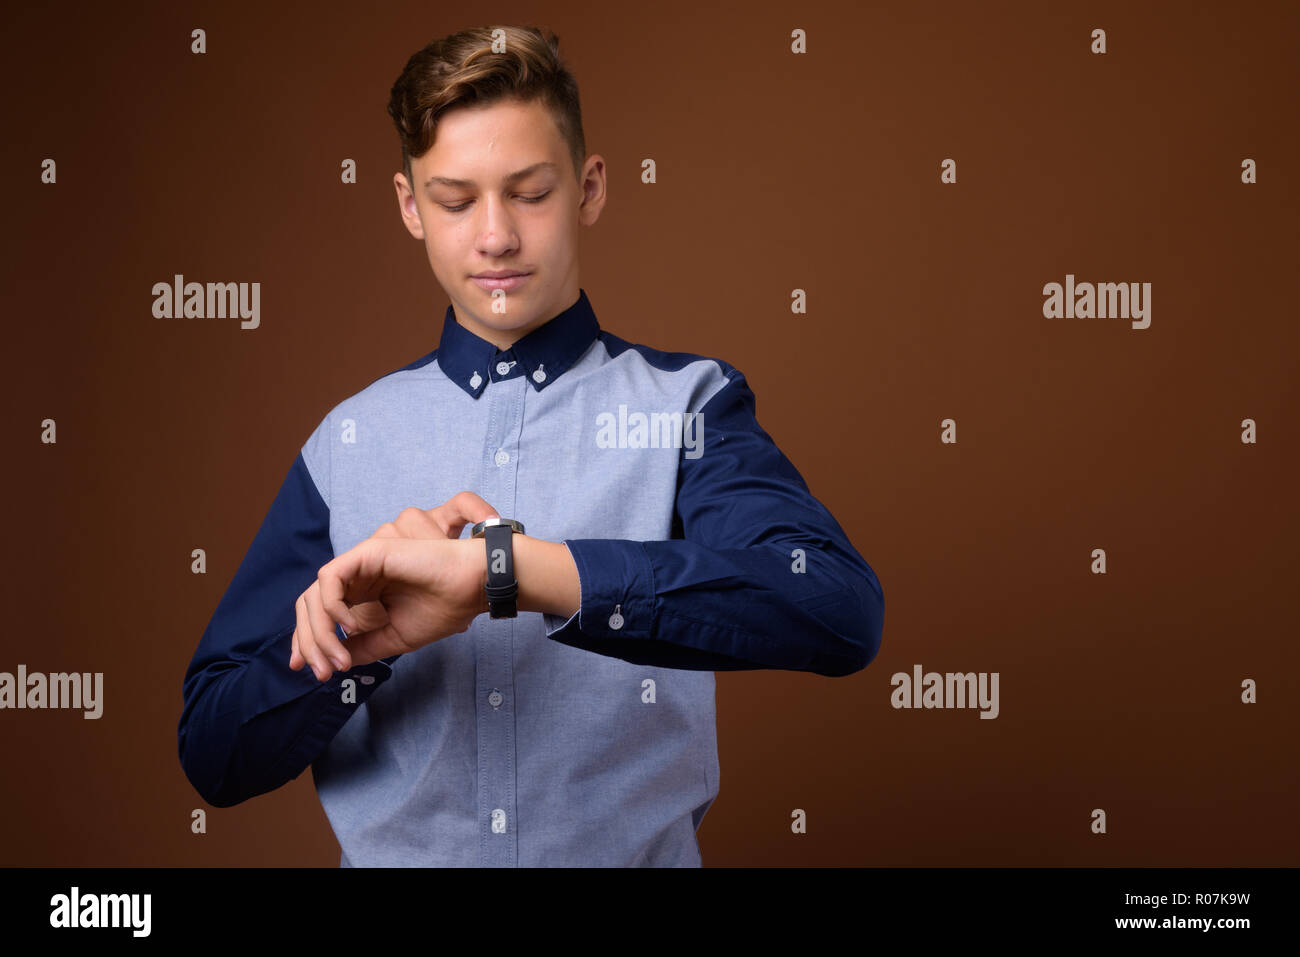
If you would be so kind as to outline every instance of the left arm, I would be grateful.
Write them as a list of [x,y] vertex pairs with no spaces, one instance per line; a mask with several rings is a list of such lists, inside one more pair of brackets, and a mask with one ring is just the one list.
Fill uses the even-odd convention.
[[842,677],[865,668],[878,652],[883,626],[883,594],[878,579],[827,509],[811,494],[803,478],[756,421],[754,396],[740,371],[732,369],[725,384],[702,408],[705,438],[702,455],[690,459],[681,451],[675,517],[683,537],[668,540],[576,539],[562,542],[571,558],[565,562],[560,543],[517,541],[516,576],[520,583],[520,609],[543,611],[549,639],[638,664],[692,670],[785,669]]

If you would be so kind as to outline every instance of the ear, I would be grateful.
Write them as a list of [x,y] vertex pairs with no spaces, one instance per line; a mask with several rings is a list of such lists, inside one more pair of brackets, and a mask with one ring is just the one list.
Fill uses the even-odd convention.
[[394,182],[399,208],[399,214],[404,224],[413,237],[420,240],[425,238],[423,227],[417,203],[404,173],[400,171],[394,174]]

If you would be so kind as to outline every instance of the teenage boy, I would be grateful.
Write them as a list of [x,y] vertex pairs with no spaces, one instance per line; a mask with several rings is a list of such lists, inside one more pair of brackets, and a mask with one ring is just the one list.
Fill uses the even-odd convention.
[[211,620],[185,676],[178,751],[186,774],[207,803],[224,808],[279,787],[309,767],[347,866],[701,865],[696,831],[719,790],[713,671],[769,668],[844,676],[866,667],[880,647],[884,602],[877,577],[755,418],[755,398],[740,370],[719,359],[632,344],[602,329],[579,278],[578,227],[595,224],[606,200],[604,159],[585,153],[576,83],[560,61],[556,37],[530,29],[483,29],[454,34],[415,53],[392,89],[389,110],[401,138],[403,169],[394,179],[402,221],[425,246],[434,276],[450,298],[438,348],[336,405],[307,439]]

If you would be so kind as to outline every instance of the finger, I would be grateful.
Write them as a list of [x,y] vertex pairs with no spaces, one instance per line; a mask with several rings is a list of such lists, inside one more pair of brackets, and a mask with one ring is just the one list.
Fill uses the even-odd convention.
[[336,622],[325,612],[320,595],[320,589],[318,583],[307,590],[306,597],[307,607],[318,649],[326,661],[332,666],[332,670],[345,671],[351,667],[350,655],[336,635]]
[[[322,566],[318,573],[316,585],[321,589],[321,598],[327,614],[344,625],[349,633],[357,629],[357,622],[347,614],[349,606],[378,600],[388,582],[384,575],[384,558],[403,537],[396,535],[387,538],[374,536],[359,543],[351,549]],[[330,606],[331,600],[342,605]]]
[[329,562],[319,570],[316,586],[323,612],[331,621],[331,637],[333,637],[333,622],[340,623],[349,638],[343,647],[354,665],[359,663],[353,650],[352,636],[389,624],[388,610],[378,598],[389,583],[384,571],[385,557],[405,542],[401,540],[370,538]]
[[362,624],[345,601],[345,565],[340,562],[352,553],[350,552],[329,562],[319,570],[316,584],[324,613],[331,619],[343,625],[344,631],[350,635],[365,630]]
[[317,680],[323,682],[328,679],[329,671],[322,654],[316,646],[316,636],[307,607],[306,592],[298,598],[297,604],[299,620],[299,642],[302,655],[315,674]]
[[302,635],[306,633],[308,626],[301,594],[295,606],[296,624],[293,636],[290,663],[291,670],[299,670],[308,664],[303,648]]

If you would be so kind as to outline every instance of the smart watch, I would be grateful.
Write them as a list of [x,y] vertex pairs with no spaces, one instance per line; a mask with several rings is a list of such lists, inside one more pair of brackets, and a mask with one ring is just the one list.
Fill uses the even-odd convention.
[[512,519],[491,518],[475,524],[472,528],[471,537],[484,537],[487,556],[488,579],[485,587],[491,619],[517,617],[517,583],[514,573],[512,539],[515,533],[523,534],[525,530],[523,523]]

